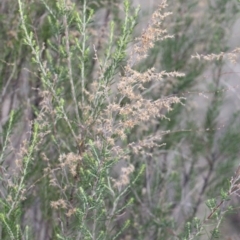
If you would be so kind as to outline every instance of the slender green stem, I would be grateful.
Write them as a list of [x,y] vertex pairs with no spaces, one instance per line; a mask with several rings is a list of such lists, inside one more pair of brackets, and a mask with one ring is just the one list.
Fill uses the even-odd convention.
[[86,11],[87,9],[86,4],[86,0],[84,0],[83,6],[83,10],[82,27],[82,37],[83,35],[82,44],[82,50],[81,67],[81,79],[82,95],[82,107],[84,103],[84,98],[85,82],[85,59],[86,43],[86,24],[87,26],[86,17]]
[[75,107],[75,112],[78,124],[80,124],[80,119],[78,107],[78,104],[76,96],[75,88],[73,79],[72,66],[71,59],[71,55],[69,39],[69,32],[67,18],[66,14],[64,14],[63,21],[65,29],[66,45],[67,57],[67,61],[69,74],[68,74],[70,82],[72,95]]

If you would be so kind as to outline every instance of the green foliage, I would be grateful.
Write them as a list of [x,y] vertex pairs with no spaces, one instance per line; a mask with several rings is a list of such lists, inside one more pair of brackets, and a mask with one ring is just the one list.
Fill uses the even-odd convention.
[[[2,54],[0,65],[0,97],[0,239],[96,239],[102,240],[119,239],[214,239],[225,235],[221,228],[236,210],[231,198],[238,194],[239,170],[234,174],[239,154],[239,112],[234,110],[223,128],[221,118],[227,91],[222,84],[225,61],[223,57],[211,62],[190,58],[195,53],[220,53],[227,50],[228,30],[235,19],[236,5],[224,0],[217,0],[215,4],[210,2],[200,11],[199,1],[168,1],[169,7],[163,2],[147,24],[140,8],[132,5],[130,1],[65,1],[43,0],[39,1],[13,0],[6,3],[7,8],[0,6],[0,22],[4,26],[0,31],[0,38],[4,46],[0,46]],[[203,78],[206,71],[211,73],[204,83]],[[44,233],[42,238],[37,235],[36,228]],[[174,13],[167,18],[168,9]],[[142,34],[136,31],[143,26]]]

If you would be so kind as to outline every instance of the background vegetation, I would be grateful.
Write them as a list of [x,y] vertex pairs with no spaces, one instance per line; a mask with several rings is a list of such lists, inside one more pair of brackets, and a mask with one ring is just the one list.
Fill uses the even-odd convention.
[[[240,133],[238,83],[238,76],[229,70],[233,66],[238,67],[239,48],[233,49],[228,45],[232,27],[238,16],[239,5],[237,1],[216,0],[212,1],[155,1],[151,11],[128,1],[108,0],[87,1],[49,0],[2,0],[0,4],[0,53],[0,94],[0,239],[7,239],[150,239],[239,239],[239,151]],[[234,77],[232,81],[228,81],[230,75]]]

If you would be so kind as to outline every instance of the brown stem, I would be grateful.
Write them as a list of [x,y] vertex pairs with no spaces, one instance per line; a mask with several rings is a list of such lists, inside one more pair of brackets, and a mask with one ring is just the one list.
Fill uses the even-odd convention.
[[212,216],[219,208],[223,203],[224,201],[223,199],[212,211],[207,218],[208,221]]

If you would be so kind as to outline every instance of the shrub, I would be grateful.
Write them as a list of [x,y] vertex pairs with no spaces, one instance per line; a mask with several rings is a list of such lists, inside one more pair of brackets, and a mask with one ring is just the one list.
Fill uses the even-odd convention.
[[[226,50],[226,29],[222,24],[230,25],[233,20],[227,12],[235,6],[224,1],[217,1],[217,6],[211,5],[205,16],[206,22],[198,23],[198,18],[194,18],[196,3],[169,2],[171,12],[177,9],[178,13],[172,15],[165,0],[161,2],[141,34],[136,37],[134,30],[139,20],[139,8],[133,8],[128,0],[121,4],[116,1],[89,1],[83,0],[79,2],[43,0],[39,2],[18,0],[18,5],[13,5],[11,11],[6,2],[6,13],[1,20],[6,26],[1,30],[6,46],[2,60],[1,99],[2,104],[1,127],[1,204],[0,209],[1,239],[192,239],[217,237],[226,232],[219,230],[223,220],[234,208],[234,203],[228,201],[238,194],[239,167],[234,177],[230,178],[237,164],[238,148],[236,143],[239,137],[238,112],[234,114],[227,127],[219,126],[218,120],[224,101],[224,89],[220,86],[225,56],[236,59],[238,49],[228,54],[220,53]],[[204,97],[211,95],[204,117],[198,121],[189,112],[199,111],[189,104],[197,94]],[[201,78],[206,69],[213,71],[210,91],[194,90],[196,78]],[[204,201],[210,210],[201,216],[201,210]],[[200,38],[193,35],[194,31],[204,31]],[[195,60],[190,57],[197,51],[205,54],[195,54]],[[174,22],[169,34],[166,29]],[[203,59],[213,62],[210,67]],[[7,15],[12,25],[6,23]],[[205,55],[210,52],[216,53],[212,55]]]

